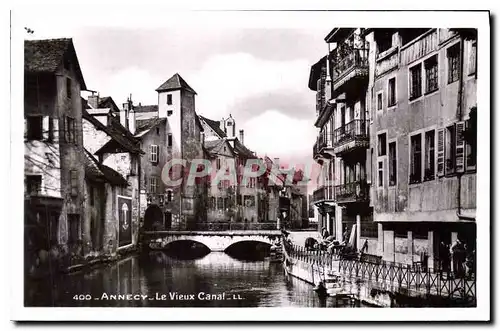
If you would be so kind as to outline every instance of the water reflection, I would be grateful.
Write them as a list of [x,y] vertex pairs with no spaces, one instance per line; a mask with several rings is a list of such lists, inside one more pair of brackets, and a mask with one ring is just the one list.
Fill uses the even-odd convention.
[[114,264],[85,273],[61,276],[36,282],[26,282],[26,306],[44,306],[149,307],[270,307],[334,307],[340,305],[333,297],[320,300],[310,285],[293,277],[285,276],[281,264],[264,259],[252,261],[243,261],[222,253],[211,253],[200,258],[183,259],[169,255],[165,252],[158,251],[142,256],[131,257]]

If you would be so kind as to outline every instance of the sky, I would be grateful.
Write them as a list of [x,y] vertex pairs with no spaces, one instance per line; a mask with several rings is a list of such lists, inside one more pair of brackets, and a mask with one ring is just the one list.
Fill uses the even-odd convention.
[[189,19],[177,24],[149,24],[154,18],[143,20],[137,14],[131,22],[129,16],[111,22],[99,20],[102,16],[96,15],[90,20],[89,12],[66,16],[66,20],[54,20],[35,13],[22,13],[17,21],[19,25],[26,26],[35,32],[31,35],[25,33],[25,39],[40,39],[60,37],[72,37],[88,89],[98,91],[101,96],[112,96],[116,103],[120,106],[131,93],[134,104],[157,104],[157,94],[155,89],[175,73],[179,73],[197,93],[196,112],[215,121],[232,115],[236,122],[236,130],[244,129],[245,135],[245,145],[260,156],[279,158],[281,163],[300,165],[314,163],[312,159],[312,149],[317,132],[313,124],[315,120],[315,92],[308,89],[309,68],[327,53],[327,46],[323,39],[331,29],[330,24],[316,25],[301,27],[266,26],[252,20],[253,24],[234,22],[228,25],[215,24],[209,19],[204,23],[190,24]]

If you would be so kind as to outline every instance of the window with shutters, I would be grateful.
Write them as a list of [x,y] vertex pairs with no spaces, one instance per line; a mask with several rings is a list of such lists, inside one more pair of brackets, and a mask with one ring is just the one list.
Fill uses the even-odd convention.
[[422,74],[421,63],[420,63],[410,68],[410,100],[415,99],[421,96],[422,94]]
[[29,116],[26,118],[27,126],[27,139],[30,140],[42,140],[43,138],[43,116]]
[[438,88],[438,62],[437,55],[434,55],[428,59],[424,62],[425,72],[426,89],[426,93],[430,93],[436,91]]
[[158,163],[159,155],[159,149],[158,145],[150,145],[150,162],[154,163]]
[[458,43],[453,46],[447,49],[448,69],[448,83],[456,82],[459,78],[460,46]]
[[157,193],[158,189],[158,178],[155,176],[151,176],[150,178],[149,185],[150,183],[149,188],[150,189],[149,193]]
[[383,187],[383,163],[384,162],[380,161],[378,163],[378,187]]
[[455,126],[453,125],[445,129],[444,151],[445,155],[445,175],[447,175],[455,173],[455,147],[454,149],[455,143]]
[[385,156],[386,154],[387,136],[387,134],[386,133],[382,133],[378,135],[378,146],[377,144],[378,150],[378,156]]
[[32,195],[38,195],[41,193],[42,177],[41,175],[27,175],[26,178],[26,184],[27,194]]
[[414,135],[410,137],[410,159],[411,163],[410,166],[410,170],[409,183],[412,184],[416,183],[420,183],[422,179],[422,162],[421,139],[421,134]]
[[389,186],[393,186],[396,185],[397,179],[397,165],[396,146],[396,142],[392,142],[390,143],[389,144]]
[[70,170],[70,178],[71,196],[77,196],[78,194],[78,172],[75,170]]
[[170,132],[167,137],[167,145],[168,147],[172,147],[173,141],[172,135]]
[[425,158],[424,177],[424,181],[431,180],[435,179],[435,132],[436,131],[432,130],[425,133]]
[[396,78],[394,77],[388,80],[388,107],[394,106],[396,103]]

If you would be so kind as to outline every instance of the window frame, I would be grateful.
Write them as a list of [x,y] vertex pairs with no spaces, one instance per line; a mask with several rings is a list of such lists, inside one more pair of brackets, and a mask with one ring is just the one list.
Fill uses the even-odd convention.
[[[394,77],[390,77],[387,81],[387,106],[388,108],[395,107],[397,104],[397,81],[396,76],[392,76]],[[390,85],[391,87],[391,81],[394,81],[394,86],[393,90],[394,100],[391,100],[391,90]]]
[[78,172],[76,169],[72,169],[69,171],[70,187],[70,195],[73,197],[78,196],[79,187],[78,182]]
[[[393,139],[395,140],[388,142],[388,185],[389,187],[393,187],[397,185],[397,161],[398,161],[397,157],[398,153],[397,148],[397,140]],[[394,147],[394,154],[392,158],[391,156],[391,145],[395,146]],[[394,182],[391,182],[391,175],[394,175]],[[390,173],[393,172],[393,174]]]
[[150,153],[149,162],[157,164],[159,161],[159,146],[155,144],[151,144],[149,149]]
[[158,192],[158,178],[155,176],[150,176],[149,179],[149,193],[153,194],[157,194]]
[[[409,100],[412,101],[422,97],[423,93],[422,82],[422,66],[423,68],[422,62],[419,62],[408,68],[409,76]],[[415,94],[416,90],[415,88],[413,72],[417,72],[419,76],[419,78],[418,95]]]
[[378,188],[382,188],[384,187],[383,182],[384,184],[384,171],[383,160],[378,160],[377,163],[377,176],[378,182],[377,186]]
[[[384,96],[383,91],[378,91],[376,94],[376,111],[378,112],[382,112],[384,108]],[[379,96],[380,98],[380,109],[379,106]]]
[[[423,67],[425,79],[425,94],[429,94],[434,92],[438,90],[439,88],[439,61],[438,54],[434,54],[423,61]],[[429,83],[429,74],[431,70],[428,69],[429,64],[433,66],[431,67],[434,72],[434,86],[430,86]]]
[[[29,141],[39,141],[43,140],[43,120],[44,116],[42,115],[29,115],[27,116],[26,117],[26,139]],[[39,135],[39,136],[34,134],[33,129],[35,127],[31,122],[35,120],[39,121],[39,132],[35,132],[40,134]],[[36,123],[37,124],[36,126],[38,130],[38,123]]]
[[[458,81],[460,77],[460,61],[461,55],[460,42],[457,42],[450,46],[446,49],[447,67],[447,84],[451,84]],[[449,56],[454,54],[456,57]]]
[[[382,132],[377,133],[377,155],[378,157],[382,157],[387,155],[387,132],[384,131]],[[381,136],[385,137],[384,142],[384,144],[381,144],[381,140],[380,138]],[[382,149],[383,147],[383,151]]]
[[167,147],[172,147],[173,143],[173,137],[172,133],[168,133],[167,136]]
[[[409,185],[418,184],[422,183],[422,166],[423,168],[422,159],[422,131],[418,131],[409,134],[409,164],[408,181]],[[413,140],[420,143],[420,147],[419,151],[420,155],[418,158],[415,157],[413,147],[413,143],[412,145],[413,139],[411,139],[418,136],[418,139]],[[414,164],[414,160],[419,160],[420,166],[417,168]],[[419,175],[417,179],[417,173],[413,173],[413,169],[419,169]]]
[[[28,174],[24,177],[26,177],[26,191],[28,195],[32,196],[36,196],[41,194],[42,192],[42,187],[43,179],[42,175],[38,174]],[[32,188],[32,186],[37,186],[38,188],[35,192]],[[35,181],[36,178],[36,185],[32,185]]]
[[173,103],[173,98],[171,93],[169,94],[167,94],[167,99],[166,104],[168,105],[172,105]]

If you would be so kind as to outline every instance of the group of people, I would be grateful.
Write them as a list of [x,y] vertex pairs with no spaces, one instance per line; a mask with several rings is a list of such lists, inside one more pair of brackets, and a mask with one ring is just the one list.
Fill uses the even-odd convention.
[[439,257],[441,277],[446,273],[447,279],[452,277],[456,278],[469,277],[475,272],[475,251],[469,247],[459,239],[457,238],[455,242],[450,246],[443,241],[440,242],[439,251]]

